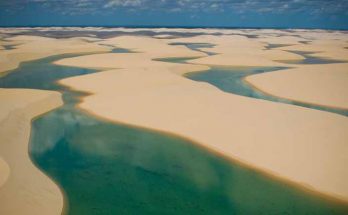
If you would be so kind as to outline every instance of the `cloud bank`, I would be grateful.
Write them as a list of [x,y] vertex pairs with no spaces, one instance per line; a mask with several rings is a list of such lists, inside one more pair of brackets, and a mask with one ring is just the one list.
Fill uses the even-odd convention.
[[338,13],[348,15],[348,0],[14,0],[8,1],[4,0],[0,0],[0,9],[10,11],[17,11],[30,6],[43,7],[56,11],[59,11],[63,13],[76,14],[101,13],[120,10],[135,11],[139,10],[158,11],[176,13],[193,11],[194,12],[231,12],[241,14],[250,12],[261,13],[289,13],[308,12],[308,14],[330,14],[334,15]]

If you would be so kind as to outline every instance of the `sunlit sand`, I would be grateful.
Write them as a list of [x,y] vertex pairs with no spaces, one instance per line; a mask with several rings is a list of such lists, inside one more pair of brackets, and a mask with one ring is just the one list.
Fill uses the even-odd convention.
[[[95,69],[101,72],[59,80],[59,83],[72,89],[90,93],[77,105],[80,109],[108,121],[152,129],[177,135],[192,140],[199,145],[231,160],[235,160],[249,167],[322,195],[342,201],[348,201],[348,174],[347,163],[348,117],[341,115],[302,107],[246,97],[224,92],[209,83],[199,82],[188,79],[184,75],[188,73],[208,70],[211,66],[236,67],[278,67],[284,69],[250,76],[244,80],[257,90],[278,97],[306,103],[342,109],[348,109],[347,91],[348,79],[347,63],[304,65],[289,62],[299,62],[306,57],[290,51],[306,51],[317,57],[343,61],[348,61],[348,53],[346,35],[339,33],[300,31],[289,32],[278,30],[244,30],[186,29],[157,30],[162,33],[156,37],[138,36],[115,36],[108,38],[78,37],[63,39],[24,35],[8,37],[0,43],[0,77],[10,73],[22,63],[55,55],[66,54],[78,54],[82,56],[67,57],[53,63],[57,65]],[[37,169],[30,160],[28,152],[28,144],[30,132],[30,120],[63,104],[59,92],[23,89],[0,89],[0,184],[0,214],[59,214],[63,209],[63,196],[57,185]],[[222,33],[223,35],[206,35],[172,38],[170,31],[184,32]],[[199,51],[192,50],[183,45],[173,45],[173,43],[209,43],[215,46],[203,48]],[[188,58],[187,63],[177,63],[160,61],[169,58]],[[133,51],[129,53],[110,53],[115,47]],[[15,29],[3,33],[22,32],[26,29]],[[266,48],[270,44],[285,45],[273,48]],[[136,31],[133,29],[118,29],[127,32]],[[4,45],[13,45],[9,50]]]

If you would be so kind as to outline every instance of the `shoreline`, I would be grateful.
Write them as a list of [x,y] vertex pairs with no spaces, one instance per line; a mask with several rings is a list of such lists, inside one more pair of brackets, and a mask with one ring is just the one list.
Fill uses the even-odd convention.
[[[67,202],[68,196],[59,182],[49,175],[44,171],[40,167],[35,161],[32,156],[29,152],[29,147],[30,141],[32,137],[32,132],[30,132],[30,135],[28,145],[28,155],[30,159],[30,160],[35,167],[48,178],[49,178],[51,182],[55,184],[58,188],[60,192],[60,194],[63,200],[62,208],[60,213],[58,214],[62,215],[66,215],[69,208],[68,200]],[[62,104],[59,106],[46,112],[40,114],[32,118],[30,122],[31,126],[36,119],[38,119],[46,114],[48,114],[63,106],[64,106],[64,102],[62,98]],[[32,128],[29,129],[32,131]],[[53,91],[56,92],[58,91]]]
[[[111,119],[102,116],[92,111],[86,109],[80,106],[83,101],[78,103],[77,108],[81,111],[93,117],[106,122],[110,122],[134,128],[152,131],[160,133],[168,136],[180,138],[188,141],[196,146],[201,148],[229,162],[230,163],[235,164],[254,171],[259,174],[272,179],[279,183],[284,183],[291,186],[296,189],[299,189],[309,194],[317,196],[326,200],[330,202],[331,201],[341,204],[348,205],[348,198],[343,198],[339,196],[334,195],[321,192],[312,187],[308,185],[302,184],[291,180],[274,173],[258,167],[247,162],[227,155],[222,151],[217,150],[201,143],[197,141],[192,138],[173,132],[139,125]],[[90,95],[94,95],[94,93],[88,92],[84,92],[90,94],[82,97],[87,97]]]
[[[148,128],[168,131],[175,134],[193,139],[197,142],[257,167],[289,179],[297,183],[312,187],[320,192],[339,197],[341,199],[348,199],[343,193],[345,189],[335,187],[337,183],[342,185],[345,172],[339,161],[345,159],[338,153],[333,150],[342,149],[344,135],[341,130],[347,126],[346,118],[334,114],[296,106],[252,99],[223,92],[206,83],[190,81],[181,75],[185,73],[192,72],[190,67],[183,67],[180,73],[176,71],[175,66],[169,68],[167,64],[155,64],[152,59],[158,59],[153,54],[148,56],[147,63],[140,61],[133,61],[137,66],[135,67],[128,63],[131,55],[136,56],[136,54],[126,53],[127,54],[107,55],[109,60],[100,55],[64,59],[55,64],[81,67],[86,68],[104,67],[127,68],[105,71],[80,77],[63,79],[61,83],[94,94],[85,98],[79,107],[118,122],[125,122],[132,125],[138,125]],[[299,169],[295,168],[301,160],[305,158],[305,154],[312,146],[316,149],[312,159]],[[328,176],[321,177],[321,173],[309,164],[318,160],[317,165],[328,165],[324,170]],[[228,132],[230,124],[229,119],[240,125],[235,133]],[[325,133],[327,137],[326,140],[317,135],[325,126],[332,126]],[[328,151],[323,149],[328,139],[336,142]],[[148,47],[144,53],[157,53],[156,47]],[[272,132],[275,124],[283,122],[289,122]],[[252,128],[241,119],[241,117],[254,123]],[[121,48],[128,48],[123,36]],[[177,117],[174,119],[169,117],[165,112],[169,112]],[[137,106],[143,107],[141,113],[136,110]],[[298,132],[295,139],[288,135]],[[119,46],[119,41],[114,37],[114,44]],[[194,100],[190,101],[186,94],[187,92]],[[274,156],[267,155],[270,151],[274,151]],[[177,53],[177,57],[189,56]],[[231,110],[239,110],[240,114],[236,114]],[[284,154],[286,148],[290,150],[289,154]],[[282,147],[277,142],[283,142],[286,140]],[[114,98],[114,102],[110,102],[110,96]],[[204,125],[209,119],[210,125]],[[336,152],[340,157],[334,158]],[[164,66],[165,70],[157,71]],[[104,59],[103,63],[96,60]],[[318,123],[312,124],[313,119]],[[257,129],[254,124],[260,125]],[[252,132],[250,137],[246,134]],[[309,143],[308,138],[313,138]],[[264,118],[267,116],[273,120]],[[303,124],[300,128],[297,124]],[[137,41],[142,39],[138,36]],[[293,145],[294,141],[299,144]],[[136,101],[130,100],[134,97]],[[181,67],[178,63],[176,67]],[[259,148],[260,152],[256,153]],[[290,128],[291,132],[287,132]]]
[[[114,120],[103,116],[92,110],[88,110],[88,109],[81,106],[87,97],[92,96],[97,94],[91,91],[87,91],[76,88],[67,84],[63,83],[64,79],[56,81],[57,83],[70,89],[75,92],[85,94],[78,98],[78,102],[76,108],[83,113],[102,121],[109,122],[133,128],[151,131],[163,134],[168,136],[175,137],[186,140],[189,142],[194,144],[195,146],[207,151],[220,158],[225,160],[230,163],[252,170],[261,175],[276,181],[276,183],[285,183],[293,188],[298,189],[308,194],[317,196],[327,201],[336,203],[341,204],[348,205],[348,198],[344,198],[344,197],[319,191],[311,186],[309,185],[299,183],[287,178],[273,172],[256,166],[240,159],[232,157],[228,155],[223,151],[218,150],[208,146],[190,137],[180,134],[165,130],[134,124],[123,121]],[[95,74],[102,71],[97,71]]]
[[[40,213],[49,214],[61,214],[63,206],[63,197],[62,192],[55,182],[38,168],[32,161],[29,152],[29,144],[31,132],[31,124],[32,120],[62,105],[60,93],[51,91],[24,89],[10,89],[0,88],[1,100],[6,99],[6,95],[8,96],[7,104],[9,112],[1,121],[2,127],[0,137],[2,144],[0,144],[1,154],[5,154],[4,159],[8,164],[10,169],[10,175],[7,181],[1,186],[0,193],[0,212],[4,214],[36,214]],[[15,110],[11,110],[11,105],[17,106]],[[16,97],[8,98],[12,94],[18,95]],[[19,126],[21,129],[17,130]]]
[[[0,46],[2,42],[15,43],[19,43],[15,48],[8,50],[0,50],[0,63],[3,65],[0,69],[0,77],[3,76],[2,73],[7,74],[13,70],[17,69],[22,62],[26,62],[40,59],[52,56],[66,54],[76,54],[91,53],[95,52],[99,53],[108,52],[112,49],[111,48],[94,43],[86,41],[80,38],[58,39],[42,36],[18,35],[7,38],[5,42],[0,39]],[[41,49],[37,49],[38,46]]]
[[[259,114],[269,114],[270,119],[274,119],[274,123],[288,123],[289,129],[293,128],[292,123],[300,123],[305,121],[298,119],[298,117],[306,117],[310,120],[317,120],[321,117],[326,118],[328,125],[336,126],[341,125],[345,128],[346,123],[338,117],[333,116],[328,113],[323,114],[315,113],[311,110],[305,111],[298,108],[285,107],[284,104],[276,105],[266,104],[268,101],[257,102],[235,94],[231,94],[234,96],[227,96],[228,93],[215,91],[217,88],[209,84],[187,81],[185,75],[189,73],[198,72],[202,72],[213,67],[231,67],[230,65],[222,66],[207,65],[188,62],[186,66],[181,63],[171,63],[161,62],[160,59],[169,58],[182,58],[183,53],[191,53],[181,48],[177,49],[173,48],[171,53],[161,53],[161,49],[156,46],[156,40],[154,47],[142,46],[139,50],[143,53],[128,53],[124,54],[105,52],[84,52],[88,55],[81,55],[73,58],[67,57],[51,63],[57,65],[70,67],[87,68],[97,70],[97,72],[93,74],[82,75],[59,80],[55,83],[71,88],[75,92],[83,92],[84,94],[79,97],[76,107],[79,110],[91,116],[102,120],[136,128],[159,132],[163,134],[184,139],[203,149],[208,151],[219,157],[232,163],[254,170],[258,173],[271,179],[275,179],[277,183],[285,183],[291,187],[302,190],[307,193],[312,194],[329,201],[341,204],[348,204],[348,196],[342,196],[337,193],[327,192],[325,189],[321,190],[317,187],[304,182],[301,178],[298,180],[290,177],[286,174],[279,174],[283,171],[277,171],[277,168],[273,169],[272,165],[267,166],[267,158],[265,163],[257,164],[257,159],[252,157],[253,153],[252,145],[248,144],[248,140],[246,145],[240,145],[232,146],[221,143],[221,139],[218,134],[224,134],[228,131],[216,132],[210,130],[219,129],[219,126],[214,127],[214,120],[213,120],[209,131],[203,125],[196,130],[187,128],[188,132],[184,129],[175,129],[175,126],[180,126],[180,123],[176,124],[181,118],[185,120],[185,113],[189,117],[196,112],[202,112],[206,111],[208,116],[198,114],[194,118],[188,118],[186,123],[190,123],[195,122],[199,124],[209,123],[209,117],[220,119],[222,123],[226,122],[226,126],[233,128],[233,124],[244,128],[239,130],[243,131],[241,135],[231,136],[226,136],[231,141],[231,145],[236,141],[244,140],[248,139],[250,134],[255,135],[257,140],[266,145],[269,140],[275,141],[280,137],[287,138],[287,135],[276,135],[275,140],[269,139],[268,134],[259,136],[260,134],[254,130],[258,125],[260,130],[273,128],[269,123],[264,123],[264,128],[260,122],[255,128],[243,125],[242,118],[247,113],[251,114],[251,118],[247,118],[246,120],[262,121],[267,119],[260,117],[255,117]],[[122,38],[118,41],[114,38],[103,40],[100,44],[97,42],[93,44],[100,46],[104,42],[113,44],[117,47],[122,48],[127,48],[129,42],[126,36]],[[51,180],[59,189],[64,202],[62,214],[69,207],[66,201],[66,195],[58,183],[45,174],[40,169],[31,158],[27,149],[31,163],[43,174]],[[161,116],[154,115],[151,119],[151,115],[156,112],[156,108],[158,108],[157,113],[166,111],[177,119],[170,120],[165,124],[161,124]],[[327,131],[328,138],[333,138],[333,134],[340,137],[333,140],[338,140],[337,148],[340,149],[341,128],[334,132],[332,128]],[[133,106],[142,105],[144,101],[144,109],[143,116],[139,115],[132,117]],[[112,96],[116,101],[120,100],[120,107],[117,107],[117,102],[113,102],[109,101],[109,104],[96,101],[91,105],[90,101],[98,97],[102,96],[100,101],[105,101]],[[177,103],[173,103],[174,110],[160,103],[170,102],[163,98],[167,97],[174,99],[178,99]],[[120,112],[124,111],[125,116],[120,117],[117,113],[106,113],[106,108],[119,108]],[[232,108],[230,111],[240,111],[242,117],[234,113],[232,115],[220,106],[225,105]],[[256,87],[247,80],[248,76],[243,79],[247,84],[263,93],[279,98],[281,97],[264,92]],[[281,112],[288,113],[290,118],[295,116],[295,120],[282,117],[277,113],[269,113],[272,109],[276,112]],[[91,65],[78,65],[85,58],[91,60],[86,60],[81,64],[85,64],[95,60],[99,66],[89,67]],[[118,88],[114,85],[117,85],[117,78],[119,78],[129,85]],[[189,97],[185,98],[185,93],[189,93],[193,100],[202,105],[202,109],[196,106],[195,102],[189,102]],[[129,96],[135,99],[140,99],[139,103],[126,100],[122,100],[122,96],[126,97]],[[52,110],[52,109],[35,116],[30,119],[30,126],[29,130],[31,130],[31,122],[42,115]],[[99,62],[97,56],[105,56],[112,56],[103,62]],[[202,132],[208,132],[212,132],[212,136],[206,135],[196,135],[197,131]],[[112,94],[111,91],[124,90],[124,95]],[[90,85],[83,86],[79,86],[79,82],[84,83],[85,80],[90,81]],[[218,112],[224,113],[228,116],[225,118],[221,115],[214,115],[214,110]],[[113,66],[119,64],[118,59],[121,58],[121,65],[127,65],[119,68]],[[255,109],[251,108],[242,109],[246,105],[255,105]],[[329,155],[325,159],[334,159],[331,157],[332,151],[323,155]],[[114,58],[116,62],[110,64],[110,68],[104,65],[113,60]],[[324,162],[325,168],[329,168],[333,164]],[[63,61],[68,63],[70,59],[75,59],[69,64],[78,64],[72,65],[61,63]],[[108,78],[115,79],[113,85],[108,82]],[[145,100],[149,98],[151,102],[153,100],[156,104],[150,104]],[[197,54],[195,55],[201,58],[207,58],[209,57]],[[299,139],[301,143],[307,138],[294,139],[294,142]],[[143,36],[137,37],[136,41],[142,41]],[[322,120],[318,120],[321,126],[326,125]],[[136,87],[137,81],[144,86]],[[242,152],[247,149],[250,150],[250,154]],[[121,105],[128,102],[129,108]],[[169,46],[170,39],[168,40],[163,40]],[[99,80],[89,80],[90,77],[94,77]],[[122,58],[121,56],[135,56],[135,58],[129,57]],[[292,68],[300,68],[297,66],[292,64]],[[324,140],[317,147],[323,146]],[[196,54],[192,51],[190,58]],[[310,129],[316,129],[320,132],[317,126]],[[259,107],[262,111],[254,111]],[[232,123],[228,123],[229,119],[233,119]],[[278,133],[285,132],[281,128]],[[206,120],[200,121],[199,116]],[[314,135],[313,139],[321,138]],[[277,154],[277,147],[273,151]],[[180,57],[171,57],[176,54]],[[293,101],[297,101],[290,98],[285,98]],[[4,73],[10,73],[12,69]],[[299,153],[299,159],[301,159],[301,153]],[[144,58],[143,62],[138,60]],[[249,68],[254,66],[243,66]],[[181,87],[183,91],[177,90]],[[131,59],[135,59],[133,64]],[[0,77],[4,74],[0,72]],[[161,95],[155,93],[159,91]],[[242,106],[237,104],[242,102]],[[171,123],[176,125],[171,127]],[[0,163],[2,158],[0,153]],[[306,124],[303,128],[310,125]],[[58,56],[63,54],[54,54]],[[215,145],[214,141],[219,143]],[[285,151],[287,146],[285,142]],[[10,169],[10,175],[13,174]],[[324,177],[324,183],[327,178]],[[1,189],[4,186],[0,184]],[[225,103],[221,102],[226,99]],[[261,154],[266,152],[260,151]],[[166,55],[170,57],[162,57]],[[140,120],[136,118],[140,116]],[[295,129],[293,132],[299,131]],[[305,146],[304,150],[308,150]],[[134,47],[134,44],[129,45]],[[296,151],[292,150],[289,153]],[[238,150],[242,151],[240,154]],[[9,180],[8,178],[5,185]],[[302,101],[299,102],[307,103]]]
[[[286,99],[292,101],[306,104],[311,105],[318,106],[326,108],[330,108],[344,111],[348,109],[336,106],[322,105],[323,104],[311,103],[306,101],[293,99],[292,98],[284,97],[274,94],[268,92],[263,90],[256,85],[251,82],[247,80],[249,76],[246,77],[242,80],[251,87],[264,94],[267,95],[282,99]],[[328,111],[323,111],[326,112]],[[337,113],[332,113],[335,114]],[[310,107],[309,109],[311,109]]]
[[[344,101],[347,96],[344,95],[344,90],[336,87],[345,85],[344,82],[347,82],[348,73],[346,71],[348,64],[346,63],[341,63],[339,64],[312,65],[275,71],[271,73],[264,73],[251,75],[244,78],[245,82],[255,89],[265,94],[282,99],[285,99],[301,103],[335,109],[344,111],[348,111],[348,100]],[[338,79],[332,79],[336,77],[340,77],[341,83],[337,83]],[[297,86],[293,86],[290,82],[294,82],[297,81]],[[316,95],[310,90],[315,88],[317,93]],[[307,77],[300,76],[300,73],[305,73]],[[304,89],[304,84],[309,85],[313,85]],[[337,93],[341,97],[334,97],[331,95],[336,95]],[[302,87],[300,92],[296,89]],[[326,81],[327,86],[322,85]],[[276,84],[282,82],[282,85]],[[321,84],[322,88],[318,88]],[[318,80],[313,80],[315,78]]]

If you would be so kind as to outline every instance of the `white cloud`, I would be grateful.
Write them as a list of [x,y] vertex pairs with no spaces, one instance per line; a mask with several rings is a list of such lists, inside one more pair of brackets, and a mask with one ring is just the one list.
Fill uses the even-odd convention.
[[144,1],[145,0],[112,0],[108,2],[104,5],[105,8],[116,7],[137,7],[143,5]]

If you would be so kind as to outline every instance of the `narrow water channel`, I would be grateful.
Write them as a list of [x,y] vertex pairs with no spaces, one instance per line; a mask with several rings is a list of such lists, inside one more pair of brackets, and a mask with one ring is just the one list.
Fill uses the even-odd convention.
[[85,69],[53,65],[52,62],[68,56],[59,56],[21,64],[19,68],[0,78],[0,87],[13,88],[21,88],[44,89],[60,91],[64,98],[64,106],[43,115],[33,121],[29,152],[33,162],[44,172],[56,182],[65,193],[65,213],[73,215],[104,214],[236,214],[248,215],[253,214],[263,215],[296,214],[326,214],[348,214],[348,205],[326,199],[264,175],[256,171],[227,160],[199,147],[194,143],[182,138],[144,129],[109,122],[98,119],[77,109],[76,105],[84,94],[59,85],[57,81],[63,78],[93,73],[98,71]]
[[[211,66],[210,70],[188,73],[184,76],[192,80],[209,83],[228,93],[254,98],[294,105],[329,112],[339,114],[344,116],[348,116],[348,110],[328,107],[291,100],[270,95],[262,92],[253,87],[245,81],[246,76],[281,70],[287,68],[281,67],[225,67]],[[291,51],[294,53],[304,56],[306,59],[299,61],[283,61],[284,63],[293,64],[323,64],[340,63],[345,62],[329,59],[325,59],[311,56],[312,52]],[[196,51],[201,51],[200,48],[205,47],[212,47],[207,44],[193,43],[175,43],[177,44],[184,45],[189,48]],[[166,59],[158,59],[162,61],[176,63],[182,63],[195,58],[170,58]]]

